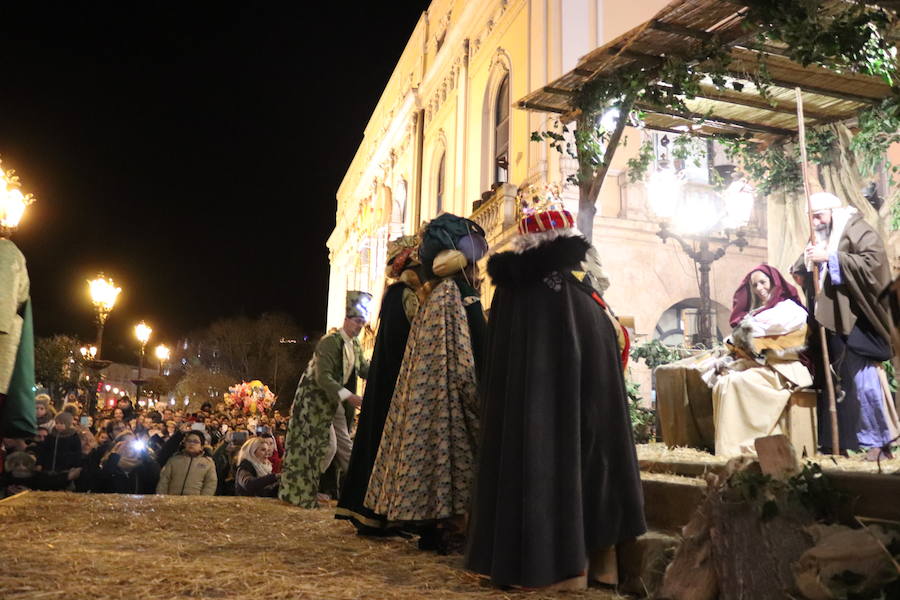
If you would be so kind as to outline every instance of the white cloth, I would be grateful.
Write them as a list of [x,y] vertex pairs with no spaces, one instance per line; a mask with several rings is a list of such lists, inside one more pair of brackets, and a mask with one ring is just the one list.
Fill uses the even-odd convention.
[[806,323],[808,314],[805,309],[792,300],[782,300],[770,309],[748,314],[744,319],[742,324],[751,325],[753,337],[774,336],[784,335],[799,329]]
[[[339,330],[343,343],[343,383],[346,384],[349,380],[355,366],[356,358],[354,348],[353,340],[342,328]],[[339,398],[343,401],[354,394],[345,388],[338,391]]]
[[343,404],[339,404],[333,417],[329,433],[329,446],[325,454],[320,462],[320,471],[324,473],[334,458],[336,458],[340,469],[343,473],[347,472],[352,451],[352,441],[347,427],[347,423]]
[[[756,438],[782,433],[787,434],[783,426],[783,418],[794,388],[812,385],[812,379],[807,369],[798,361],[785,361],[776,369],[744,358],[735,362],[728,373],[720,377],[713,388],[713,405],[715,428],[715,455],[729,457],[755,452],[754,443]],[[783,376],[784,371],[788,373],[789,377]]]

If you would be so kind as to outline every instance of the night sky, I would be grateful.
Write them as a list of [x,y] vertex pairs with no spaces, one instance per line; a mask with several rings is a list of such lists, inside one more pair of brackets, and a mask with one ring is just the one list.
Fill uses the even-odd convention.
[[102,269],[124,289],[108,323],[103,346],[106,358],[126,360],[134,354],[133,324],[143,318],[155,328],[153,342],[172,341],[221,317],[287,311],[309,332],[324,327],[328,266],[325,242],[334,224],[337,188],[361,140],[366,123],[427,1],[380,3],[280,3],[226,8],[226,4],[94,3],[4,3],[0,25],[0,159],[21,176],[23,187],[37,196],[14,239],[28,259],[37,335],[68,333],[90,340],[95,332],[85,281]]

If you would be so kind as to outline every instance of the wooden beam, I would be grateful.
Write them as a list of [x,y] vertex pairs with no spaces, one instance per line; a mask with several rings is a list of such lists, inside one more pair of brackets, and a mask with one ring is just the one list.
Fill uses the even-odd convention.
[[572,90],[549,86],[544,86],[542,90],[546,93],[557,95],[561,95],[571,97],[577,94],[577,90]]
[[543,112],[550,112],[558,114],[565,114],[569,109],[552,107],[531,102],[525,101],[523,100],[518,103],[518,107],[522,109]]
[[791,136],[796,135],[796,131],[788,129],[740,120],[713,116],[709,116],[698,113],[677,111],[653,106],[648,104],[636,103],[636,107],[647,112],[671,116],[680,118],[691,121],[701,120],[712,123],[718,123],[738,127],[750,131],[782,136]]
[[650,28],[659,31],[683,36],[705,41],[712,39],[713,34],[703,30],[694,29],[677,24],[664,22],[657,19],[651,20]]
[[580,67],[576,67],[573,71],[574,74],[584,77],[591,77],[594,75],[594,71]]
[[[700,92],[695,94],[696,97],[734,105],[744,106],[757,109],[764,111],[785,114],[796,115],[796,106],[785,103],[780,103],[774,106],[762,101],[755,101],[749,98],[740,98],[728,93],[724,93],[717,89],[703,86]],[[807,116],[811,119],[818,120],[833,118],[834,115],[813,111],[806,111]]]
[[[881,99],[831,89],[808,85],[803,83],[773,78],[770,81],[771,85],[787,89],[793,89],[799,86],[803,92],[805,92],[827,97],[856,102],[864,104],[875,104],[880,103]],[[746,78],[746,74],[735,71],[728,73],[737,78],[741,77]]]
[[735,132],[729,133],[706,133],[698,130],[682,131],[677,129],[653,125],[651,124],[645,124],[646,128],[651,130],[672,133],[678,135],[684,135],[688,134],[694,136],[710,139],[717,139],[722,137],[739,138],[740,134]]

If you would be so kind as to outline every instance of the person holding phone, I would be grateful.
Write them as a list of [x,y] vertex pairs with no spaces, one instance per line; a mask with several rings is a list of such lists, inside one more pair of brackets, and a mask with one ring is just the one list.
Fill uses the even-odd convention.
[[112,448],[106,456],[101,460],[99,473],[93,491],[101,493],[146,494],[154,494],[160,475],[159,464],[147,453],[146,443],[137,439],[133,433],[126,431],[115,438]]

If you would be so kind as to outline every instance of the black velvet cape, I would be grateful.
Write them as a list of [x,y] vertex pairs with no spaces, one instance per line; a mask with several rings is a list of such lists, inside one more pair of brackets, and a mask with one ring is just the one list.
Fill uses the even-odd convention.
[[582,237],[559,238],[522,253],[504,252],[489,259],[488,272],[496,286],[488,324],[485,369],[482,388],[482,439],[466,556],[466,568],[487,575],[498,585],[546,586],[584,573],[589,553],[639,536],[646,530],[639,470],[630,426],[620,355],[613,325],[593,296],[594,290],[572,275],[590,246]]
[[399,282],[388,287],[383,298],[380,313],[380,323],[375,343],[349,466],[341,491],[335,518],[351,520],[357,528],[384,529],[387,520],[364,506],[368,483],[380,443],[385,422],[401,366],[411,326],[403,306],[403,293],[407,286]]

